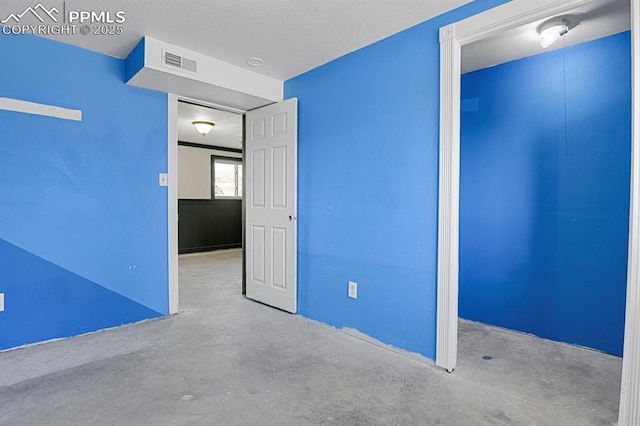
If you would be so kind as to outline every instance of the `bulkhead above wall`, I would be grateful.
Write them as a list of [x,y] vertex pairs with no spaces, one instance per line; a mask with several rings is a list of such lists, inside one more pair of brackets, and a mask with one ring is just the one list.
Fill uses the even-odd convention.
[[172,44],[148,37],[144,37],[127,57],[125,76],[127,84],[221,105],[245,111],[283,100],[283,81],[256,73]]

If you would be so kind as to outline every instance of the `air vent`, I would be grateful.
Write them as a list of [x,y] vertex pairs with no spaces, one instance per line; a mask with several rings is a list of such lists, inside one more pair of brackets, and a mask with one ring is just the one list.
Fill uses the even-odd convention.
[[182,68],[182,57],[168,52],[165,52],[164,59],[164,64],[167,65]]
[[197,71],[197,62],[169,52],[163,52],[163,61],[162,63],[164,66],[176,68],[194,73],[198,72]]

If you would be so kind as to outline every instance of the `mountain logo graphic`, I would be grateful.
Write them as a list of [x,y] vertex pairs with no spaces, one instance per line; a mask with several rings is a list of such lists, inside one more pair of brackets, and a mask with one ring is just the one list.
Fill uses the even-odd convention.
[[49,10],[40,3],[33,7],[29,6],[23,12],[19,14],[12,13],[5,19],[0,22],[0,23],[4,24],[9,23],[10,20],[14,20],[18,24],[26,15],[30,14],[34,16],[42,23],[46,22],[43,17],[49,17],[53,22],[57,23],[58,21],[54,14],[59,14],[58,9],[54,7]]

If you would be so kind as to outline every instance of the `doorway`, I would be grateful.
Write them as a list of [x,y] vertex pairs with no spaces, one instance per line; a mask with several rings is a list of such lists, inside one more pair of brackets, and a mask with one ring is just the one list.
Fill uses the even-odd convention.
[[[562,16],[527,24],[489,39],[466,45],[462,48],[461,79],[460,231],[459,317],[530,334],[547,339],[587,347],[621,357],[623,344],[629,209],[631,118],[631,71],[629,22],[629,4],[624,0],[614,0],[570,11]],[[537,29],[561,19],[569,24],[570,30],[550,46],[542,48]],[[518,51],[517,57],[505,54],[501,59],[495,52],[504,52],[509,48]]]
[[[440,186],[439,227],[437,365],[451,371],[455,368],[457,353],[458,291],[458,232],[460,157],[460,46],[490,37],[522,24],[562,14],[589,3],[585,1],[553,1],[537,2],[521,0],[509,3],[492,10],[441,29],[441,87]],[[640,99],[635,90],[640,82],[636,70],[633,74],[634,93],[633,98],[634,111],[632,145],[631,202],[627,288],[627,307],[622,385],[619,420],[621,424],[638,424],[640,414],[636,408],[640,389],[637,385],[639,378],[637,373],[640,357],[635,344],[639,322],[636,302],[639,297],[638,286],[637,250],[640,245],[640,234],[637,230],[639,207],[637,203],[640,193],[640,174],[638,170],[640,159],[637,152],[638,138],[638,110]],[[631,11],[633,47],[632,52],[633,67],[637,70],[639,51],[636,30],[640,24],[639,1],[633,0]]]
[[[224,110],[190,101],[180,100],[178,105],[178,246],[179,254],[184,254],[242,247],[242,171],[243,117],[241,113]],[[206,126],[200,132],[193,123]]]
[[[178,296],[178,287],[180,263],[196,261],[187,259],[195,256],[200,264],[200,269],[214,275],[219,256],[205,256],[215,251],[229,249],[241,250],[243,241],[242,176],[243,156],[242,152],[244,132],[243,127],[244,111],[229,108],[189,98],[176,97],[172,100],[175,107],[175,117],[169,117],[169,121],[175,123],[175,139],[170,142],[169,164],[174,163],[176,169],[168,174],[177,178],[169,186],[169,201],[176,213],[175,246],[170,248],[169,261],[175,264],[177,273],[170,289],[177,299],[172,305],[175,314],[183,307]],[[205,291],[206,287],[201,287],[199,291]]]
[[[198,156],[202,165],[209,159],[202,159],[202,150],[211,150],[209,146],[183,141],[179,146],[179,109],[181,103],[197,107],[199,114],[211,113],[211,109],[215,110],[216,117],[236,122],[236,128],[241,113],[242,152],[247,151],[248,157],[236,152],[235,158],[229,155],[235,147],[213,146],[213,151],[223,151],[210,156],[210,181],[196,189],[203,199],[194,202],[222,206],[227,210],[240,209],[240,243],[232,241],[231,246],[242,247],[242,294],[254,300],[288,312],[295,313],[297,304],[297,278],[296,274],[297,256],[297,98],[274,103],[247,112],[200,102],[169,94],[168,163],[169,308],[171,315],[179,311],[179,200],[179,147]],[[190,132],[194,121],[206,121],[211,129],[216,122],[185,117],[182,124]],[[192,174],[194,166],[190,162],[182,164]],[[209,249],[213,247],[205,244],[195,247]],[[206,175],[206,171],[194,173],[199,176]],[[220,248],[230,248],[224,241]],[[226,228],[223,235],[231,235]],[[234,215],[234,219],[237,224],[238,216]],[[200,150],[194,154],[193,148]]]

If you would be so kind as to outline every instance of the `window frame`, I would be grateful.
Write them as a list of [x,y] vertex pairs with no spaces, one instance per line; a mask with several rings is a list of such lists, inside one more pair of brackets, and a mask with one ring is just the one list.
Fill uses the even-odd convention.
[[[242,200],[243,195],[239,185],[242,183],[238,175],[238,166],[243,167],[243,159],[241,158],[216,155],[211,155],[211,200]],[[216,195],[215,190],[216,185],[215,180],[216,161],[227,164],[231,164],[235,166],[235,196]]]

